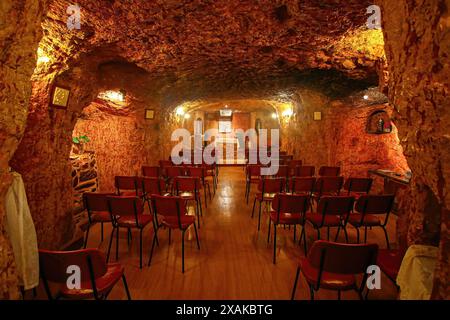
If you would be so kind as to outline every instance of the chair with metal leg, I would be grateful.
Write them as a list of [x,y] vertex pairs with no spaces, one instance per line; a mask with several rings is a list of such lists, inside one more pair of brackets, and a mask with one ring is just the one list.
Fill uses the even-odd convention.
[[303,166],[296,166],[294,176],[301,177],[311,177],[315,175],[315,167],[313,166],[307,166],[301,165]]
[[305,214],[308,207],[309,196],[304,195],[281,194],[276,194],[272,202],[272,209],[269,218],[268,239],[268,243],[270,239],[270,235],[271,223],[274,227],[273,242],[274,242],[273,253],[273,263],[276,264],[276,252],[277,230],[277,226],[281,224],[290,226],[293,225],[294,229],[294,243],[296,240],[296,226],[299,225],[302,227],[302,232],[300,238],[300,242],[303,238],[305,246],[305,255],[306,253],[306,242],[305,221]]
[[158,166],[142,166],[142,175],[146,177],[153,177],[158,178],[162,176],[161,168]]
[[[108,198],[108,205],[111,216],[113,229],[111,235],[109,246],[108,248],[107,261],[109,261],[110,252],[114,233],[116,231],[116,261],[119,257],[119,234],[120,228],[125,228],[130,232],[131,229],[138,229],[140,234],[139,249],[139,254],[140,260],[139,265],[142,269],[142,233],[144,228],[150,223],[154,221],[153,214],[144,214],[144,204],[142,200],[136,197],[128,197],[112,196]],[[154,224],[154,232],[156,235],[156,228]]]
[[247,205],[249,200],[251,189],[251,185],[254,184],[258,184],[261,178],[261,171],[262,165],[251,164],[246,166],[246,172],[245,170],[246,175],[246,179],[245,194]]
[[[52,251],[39,249],[39,255],[40,275],[49,300],[58,299],[91,299],[102,300],[106,299],[111,291],[117,283],[122,279],[128,300],[132,300],[131,299],[123,267],[118,263],[107,263],[103,254],[98,249],[87,249],[72,251]],[[80,269],[80,288],[68,288],[67,281],[69,276],[68,271],[73,265]],[[58,292],[52,294],[49,282],[59,285]]]
[[[384,233],[388,250],[390,247],[388,235],[386,228],[391,210],[394,202],[395,195],[361,195],[356,203],[355,208],[356,213],[350,214],[348,221],[357,231],[357,243],[359,243],[360,235],[359,228],[364,226],[364,243],[367,243],[367,229],[373,227],[381,227]],[[380,215],[385,215],[384,221],[379,218]]]
[[[175,196],[166,197],[162,196],[154,195],[151,200],[154,214],[162,217],[160,224],[170,229],[179,229],[182,233],[182,271],[184,274],[185,268],[184,258],[185,244],[185,234],[189,227],[193,224],[198,249],[200,249],[198,234],[195,222],[195,216],[187,215],[186,200],[181,197]],[[148,266],[150,266],[157,237],[156,233],[155,233],[149,258]]]
[[324,177],[339,176],[340,172],[340,167],[328,166],[323,166],[319,168],[319,176]]
[[173,183],[174,190],[173,195],[179,196],[185,200],[187,204],[192,201],[196,202],[195,203],[195,211],[197,218],[198,224],[199,229],[200,227],[200,218],[203,214],[201,196],[200,192],[201,188],[201,182],[199,178],[195,177],[175,177]]
[[88,214],[88,222],[84,244],[84,248],[88,247],[87,246],[90,229],[94,224],[101,223],[101,241],[103,241],[104,235],[104,223],[110,223],[111,221],[107,199],[108,196],[113,196],[116,194],[110,193],[95,193],[87,192],[83,194],[83,201]]
[[347,192],[347,195],[352,196],[354,196],[356,200],[362,195],[370,194],[369,193],[374,179],[370,178],[359,178],[351,177],[347,179],[346,180],[343,186],[343,190]]
[[186,168],[188,176],[195,177],[199,179],[200,179],[201,183],[200,187],[204,192],[205,208],[207,208],[207,192],[208,190],[209,198],[210,202],[212,197],[211,194],[211,190],[209,181],[206,180],[206,171],[205,167],[201,166],[202,167],[192,167],[190,166]]
[[336,177],[332,176],[328,176],[326,177],[321,177],[317,178],[313,193],[311,198],[318,203],[322,196],[335,196],[340,195],[340,191],[344,182],[344,178],[340,176]]
[[286,184],[286,178],[272,178],[263,176],[260,180],[258,184],[258,191],[255,196],[252,209],[252,214],[251,216],[253,219],[256,202],[260,203],[259,204],[258,219],[258,231],[260,230],[261,212],[263,204],[270,204],[273,200],[276,194],[284,192]]
[[117,195],[124,196],[133,196],[142,197],[142,190],[141,190],[139,185],[138,184],[137,177],[135,176],[115,176],[115,186],[117,191]]
[[[301,258],[298,266],[291,296],[291,300],[294,300],[297,284],[301,272],[309,285],[311,300],[315,299],[313,294],[321,288],[338,292],[338,299],[340,300],[342,291],[355,290],[362,301],[368,275],[366,273],[369,266],[376,264],[378,249],[378,244],[368,244],[358,245],[337,243],[318,240],[312,246],[307,257]],[[362,280],[359,286],[357,284],[356,276],[363,275]]]
[[306,214],[306,219],[314,228],[317,232],[318,238],[319,240],[321,236],[320,231],[323,227],[327,227],[327,239],[330,240],[330,228],[334,227],[338,228],[336,233],[335,242],[338,238],[341,227],[344,231],[347,244],[348,242],[348,235],[346,229],[346,225],[349,215],[353,208],[355,198],[347,196],[324,196],[320,198],[318,205],[317,212],[311,212]]

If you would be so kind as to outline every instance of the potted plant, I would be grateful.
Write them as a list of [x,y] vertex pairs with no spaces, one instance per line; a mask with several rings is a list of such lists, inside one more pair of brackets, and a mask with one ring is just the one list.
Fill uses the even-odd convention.
[[83,136],[73,137],[72,139],[73,143],[78,146],[78,152],[79,154],[83,154],[84,152],[84,145],[89,142],[90,142],[90,139],[85,135],[81,135]]

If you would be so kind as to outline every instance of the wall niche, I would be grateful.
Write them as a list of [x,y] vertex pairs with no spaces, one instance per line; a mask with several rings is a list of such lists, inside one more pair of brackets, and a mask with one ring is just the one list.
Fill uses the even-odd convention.
[[370,134],[387,134],[392,132],[392,123],[390,118],[386,111],[382,110],[376,110],[370,114],[367,120],[366,132]]

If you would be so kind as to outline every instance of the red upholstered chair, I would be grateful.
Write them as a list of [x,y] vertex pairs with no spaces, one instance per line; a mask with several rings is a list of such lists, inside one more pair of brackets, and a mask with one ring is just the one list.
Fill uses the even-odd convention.
[[202,187],[200,178],[195,177],[175,177],[173,181],[174,194],[184,199],[186,204],[190,201],[195,201],[196,206],[195,207],[195,212],[197,216],[198,226],[200,229],[200,216],[202,216],[202,207],[201,196],[200,191]]
[[161,172],[161,168],[157,166],[142,166],[142,175],[145,177],[153,177],[158,178],[162,176]]
[[259,204],[258,223],[258,232],[260,229],[261,211],[263,202],[267,203],[271,203],[277,193],[281,193],[285,190],[286,182],[286,178],[267,178],[263,176],[259,181],[258,186],[258,191],[255,196],[252,211],[252,217],[253,219],[255,207],[257,200]]
[[[359,243],[360,236],[359,229],[360,227],[364,227],[365,231],[364,238],[364,243],[367,243],[367,227],[381,227],[384,232],[388,249],[390,249],[389,239],[386,227],[388,220],[394,201],[395,195],[361,195],[356,203],[355,208],[356,213],[350,215],[348,221],[357,231],[357,242]],[[385,215],[384,220],[380,219],[379,215]]]
[[[40,249],[39,254],[40,275],[49,300],[62,298],[69,299],[106,299],[116,283],[122,279],[128,300],[131,300],[124,272],[124,268],[118,263],[107,264],[103,255],[98,249],[87,249],[72,251],[52,251]],[[80,269],[80,289],[69,289],[67,283],[68,277],[72,274],[68,274],[69,266],[77,265]],[[49,282],[57,284],[59,288],[57,293],[53,295],[50,289]]]
[[310,196],[313,192],[316,181],[316,177],[292,177],[289,181],[288,187],[290,193],[297,194],[306,194]]
[[[211,182],[213,186],[213,194],[214,196],[217,188],[218,180],[218,175],[219,171],[218,167],[216,163],[212,164],[209,164],[203,163],[202,166],[205,171],[204,170],[205,180],[207,183]],[[208,180],[211,179],[210,181]]]
[[346,230],[346,225],[348,217],[353,208],[354,202],[354,198],[349,196],[323,196],[318,203],[318,208],[316,213],[306,213],[306,220],[312,224],[318,235],[318,239],[320,239],[320,229],[323,227],[327,227],[327,239],[330,240],[330,227],[338,227],[336,235],[335,242],[338,238],[340,229],[343,228],[347,242],[348,244],[348,236]]
[[390,279],[399,291],[396,281],[397,277],[404,255],[398,250],[394,250],[380,249],[378,255],[377,260],[377,264],[385,275]]
[[97,223],[101,223],[101,241],[103,241],[103,223],[111,223],[111,218],[108,205],[107,198],[109,196],[113,196],[113,193],[93,193],[87,192],[83,194],[83,198],[84,204],[88,214],[88,224],[86,233],[86,237],[84,243],[84,248],[86,248],[88,241],[89,232],[91,227]]
[[[166,197],[154,195],[151,200],[154,213],[162,217],[160,224],[166,227],[170,230],[175,229],[181,230],[182,234],[182,271],[184,274],[184,247],[185,233],[190,226],[193,224],[198,248],[199,250],[200,248],[197,230],[195,222],[195,216],[187,215],[186,202],[182,197],[172,197],[174,196]],[[157,237],[156,233],[155,233],[149,258],[148,265],[150,266]]]
[[115,186],[117,190],[117,194],[121,196],[133,196],[142,197],[142,191],[139,185],[138,184],[137,177],[133,176],[116,176],[115,179]]
[[344,177],[338,177],[330,176],[332,177],[326,176],[328,177],[321,177],[316,180],[316,184],[314,188],[314,191],[312,195],[312,199],[316,200],[316,202],[319,202],[320,198],[323,196],[331,195],[329,196],[339,195],[344,181]]
[[357,199],[362,195],[368,194],[370,191],[373,182],[373,178],[357,178],[349,177],[345,182],[343,186],[343,190],[347,191],[347,195],[349,195],[353,196]]
[[168,190],[172,193],[174,192],[173,185],[173,179],[179,176],[185,176],[186,174],[186,172],[185,167],[181,166],[168,166],[166,167],[165,168],[166,178],[166,182],[168,186]]
[[198,167],[194,167],[190,166],[186,168],[188,176],[195,177],[199,179],[200,179],[201,183],[200,187],[204,190],[205,207],[207,208],[207,190],[208,190],[210,202],[211,200],[211,192],[210,185],[209,181],[206,180],[206,168],[202,166]]
[[279,165],[277,173],[274,175],[277,177],[281,177],[286,179],[287,180],[290,175],[289,166],[287,165]]
[[290,173],[290,176],[295,176],[296,174],[296,168],[300,166],[302,166],[303,162],[302,160],[290,160],[287,165],[288,165]]
[[262,166],[260,165],[251,164],[246,166],[246,192],[245,194],[247,203],[248,205],[248,202],[252,184],[258,184],[261,178],[261,170]]
[[313,166],[297,166],[295,170],[295,174],[294,175],[298,177],[311,177],[315,175],[315,167]]
[[272,222],[274,226],[274,233],[273,237],[274,241],[273,258],[273,263],[276,264],[276,245],[277,227],[279,224],[286,225],[294,225],[294,242],[296,235],[296,225],[302,225],[302,232],[300,239],[304,238],[305,252],[306,254],[306,234],[304,229],[305,223],[305,214],[308,207],[308,203],[309,197],[306,195],[300,195],[282,194],[276,194],[272,202],[272,208],[269,219],[268,238],[268,243],[270,238],[270,230]]
[[[304,276],[310,288],[311,301],[314,299],[314,292],[321,288],[329,290],[334,290],[338,292],[339,301],[341,297],[341,291],[354,290],[357,292],[361,300],[363,299],[363,292],[365,288],[367,279],[367,268],[371,265],[376,264],[378,248],[377,244],[365,244],[361,245],[336,243],[325,241],[316,241],[311,248],[307,257],[301,259],[297,270],[291,297],[291,301],[295,298],[295,294],[300,271]],[[357,286],[356,275],[363,275],[361,285]]]
[[319,170],[319,176],[325,177],[332,176],[339,176],[340,172],[340,167],[325,166],[321,166]]
[[130,197],[112,196],[108,198],[109,209],[111,216],[113,228],[111,234],[107,257],[107,261],[109,261],[110,252],[114,233],[116,231],[116,260],[118,260],[119,244],[119,232],[120,228],[126,228],[130,234],[130,229],[138,229],[140,233],[139,251],[140,255],[140,268],[142,268],[142,231],[149,223],[153,222],[154,231],[156,234],[156,228],[155,221],[153,218],[153,214],[144,214],[144,203],[138,197]]

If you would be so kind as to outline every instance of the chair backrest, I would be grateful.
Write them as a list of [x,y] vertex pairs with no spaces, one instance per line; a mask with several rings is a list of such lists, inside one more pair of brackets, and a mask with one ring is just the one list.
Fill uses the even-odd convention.
[[138,224],[138,215],[142,214],[144,210],[143,202],[139,198],[126,196],[127,197],[119,196],[109,196],[108,199],[109,210],[111,214],[112,222],[117,221],[118,217],[135,217],[136,221],[136,224]]
[[292,177],[289,181],[289,191],[293,193],[309,193],[313,192],[314,186],[316,181],[316,177]]
[[207,170],[203,167],[194,167],[190,166],[186,168],[188,175],[188,176],[195,177],[203,179],[205,175],[205,170]]
[[107,198],[109,196],[113,196],[116,194],[112,193],[99,193],[87,192],[83,194],[83,197],[84,203],[89,215],[93,212],[108,212],[109,210]]
[[165,168],[167,177],[173,178],[179,176],[184,176],[184,167],[182,166],[169,166]]
[[378,244],[348,244],[331,242],[322,240],[319,240],[314,242],[308,253],[307,259],[314,268],[320,270],[319,275],[320,278],[322,272],[327,272],[339,274],[365,274],[366,276],[367,268],[371,265],[375,265],[378,252]]
[[159,163],[160,168],[164,169],[165,167],[172,166],[172,161],[170,160],[160,160]]
[[136,177],[134,176],[116,176],[115,179],[115,186],[119,191],[122,190],[136,190],[137,188]]
[[308,207],[308,196],[304,195],[296,195],[280,193],[276,194],[272,203],[272,209],[278,213],[282,213],[301,214],[305,213]]
[[156,166],[142,166],[142,172],[143,176],[148,177],[160,177],[161,175],[161,171],[160,167]]
[[200,183],[200,179],[197,177],[191,177],[179,176],[174,178],[173,183],[175,189],[177,193],[180,192],[192,192],[197,191],[199,190],[201,185]]
[[320,193],[320,194],[328,192],[328,193],[333,192],[339,194],[340,191],[342,187],[344,180],[344,178],[340,176],[339,177],[331,176],[332,177],[326,176],[328,177],[321,177],[316,180],[315,191]]
[[395,195],[362,195],[358,200],[355,206],[355,210],[360,213],[371,214],[387,214],[391,211],[394,201]]
[[260,177],[261,175],[261,165],[260,165],[251,164],[247,166],[247,176],[250,177]]
[[283,177],[287,179],[289,175],[289,167],[286,165],[279,165],[277,174],[275,176],[279,177]]
[[154,194],[161,195],[165,190],[165,183],[163,179],[154,177],[145,177],[141,178],[142,185],[142,189],[147,196],[150,196]]
[[325,166],[321,166],[319,170],[319,176],[339,176],[340,172],[340,167]]
[[264,178],[260,179],[258,186],[258,191],[262,192],[263,193],[280,193],[284,191],[286,183],[286,179],[281,177],[276,177],[278,178]]
[[355,199],[351,196],[324,196],[320,198],[317,211],[319,214],[326,215],[336,215],[345,216],[349,214],[352,210]]
[[165,197],[165,196],[154,195],[151,199],[153,211],[153,213],[159,215],[169,217],[178,217],[178,223],[181,230],[181,218],[187,214],[186,204],[184,199],[182,197],[174,196],[169,196]]
[[295,171],[294,175],[300,177],[310,177],[315,175],[315,167],[313,166],[297,166],[295,170]]
[[364,193],[369,193],[372,185],[373,179],[371,178],[355,178],[349,177],[345,182],[343,188],[344,190],[348,191],[349,195],[351,192]]
[[[95,279],[99,278],[106,274],[107,268],[106,259],[98,249],[90,248],[88,249],[69,251],[54,251],[39,249],[39,262],[41,275],[48,281],[65,285],[69,275],[67,272],[69,266],[74,265],[78,266],[81,272],[80,274],[82,282],[91,280],[91,274],[90,270],[92,270]],[[89,266],[89,259],[91,263],[92,269]]]
[[302,160],[290,160],[288,164],[288,166],[292,169],[294,169],[298,166],[302,166],[303,162]]

